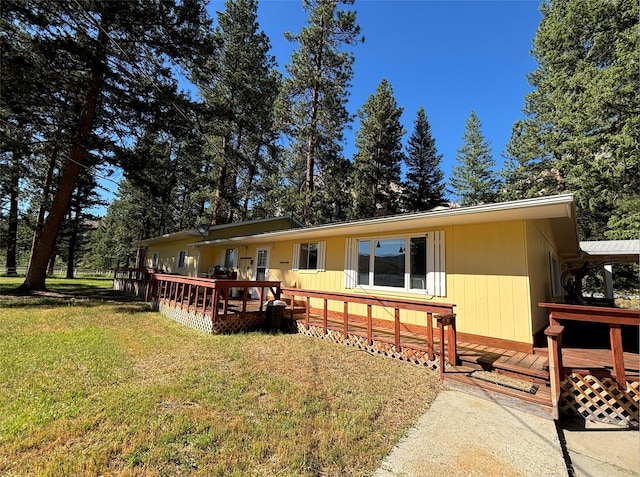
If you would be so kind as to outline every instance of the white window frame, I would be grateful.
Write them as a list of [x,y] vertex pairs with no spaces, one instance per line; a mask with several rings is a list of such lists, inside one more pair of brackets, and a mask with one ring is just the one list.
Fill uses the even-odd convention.
[[[446,296],[445,251],[445,236],[444,231],[433,231],[421,234],[414,234],[373,237],[350,238],[346,241],[345,264],[345,288],[350,289],[356,288],[366,290],[378,290],[388,292],[403,292],[423,295]],[[405,257],[404,286],[398,287],[374,285],[375,271],[375,250],[378,240],[404,240]],[[407,247],[410,243],[411,238],[426,237],[426,281],[425,288],[411,288],[411,260],[410,253],[407,253]],[[369,285],[358,285],[358,244],[363,241],[371,242],[370,248]]]
[[155,268],[154,269],[158,268],[160,256],[160,253],[158,252],[154,252],[152,255],[151,264],[151,268]]
[[187,268],[188,260],[188,251],[184,250],[180,250],[177,255],[176,259],[176,263],[177,269],[185,269]]
[[[302,272],[320,272],[325,271],[326,253],[326,241],[312,241],[308,242],[298,242],[294,243],[293,251],[292,270]],[[300,252],[302,244],[317,244],[317,261],[316,268],[300,268]]]

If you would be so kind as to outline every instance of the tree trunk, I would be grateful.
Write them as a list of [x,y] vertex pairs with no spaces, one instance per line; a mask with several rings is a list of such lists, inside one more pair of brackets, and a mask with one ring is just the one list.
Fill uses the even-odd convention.
[[47,273],[46,271],[47,276],[53,276],[55,271],[55,264],[57,253],[57,239],[53,249],[53,250],[47,264]]
[[47,264],[53,252],[59,231],[70,202],[81,168],[84,164],[85,145],[92,128],[99,97],[102,90],[106,57],[105,50],[108,39],[106,29],[102,28],[98,36],[98,45],[103,50],[99,60],[93,67],[91,73],[91,79],[82,111],[80,115],[75,138],[70,148],[69,158],[63,170],[58,189],[51,205],[50,211],[39,234],[37,231],[34,239],[28,271],[24,282],[19,288],[23,290],[46,290],[46,276]]
[[216,187],[215,196],[213,207],[213,217],[211,225],[217,225],[222,224],[222,204],[226,196],[225,186],[227,174],[227,160],[229,148],[229,139],[228,135],[223,136],[222,159],[218,172],[218,179]]
[[71,221],[72,227],[69,239],[67,263],[66,279],[74,279],[75,257],[78,240],[78,235],[80,224],[80,192],[76,189],[76,201],[74,213],[74,217]]
[[8,237],[6,255],[6,275],[12,277],[18,276],[17,271],[17,241],[18,219],[18,197],[19,193],[20,163],[21,155],[17,147],[13,152],[13,163],[11,167],[9,198],[10,206],[8,220]]

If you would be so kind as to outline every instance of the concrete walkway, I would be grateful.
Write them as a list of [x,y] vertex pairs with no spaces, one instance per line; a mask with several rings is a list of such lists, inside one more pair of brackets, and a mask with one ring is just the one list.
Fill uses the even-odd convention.
[[[504,476],[620,476],[638,476],[640,444],[637,431],[616,430],[612,431],[558,430],[554,421],[505,406],[497,402],[454,390],[445,390],[440,393],[430,408],[385,459],[373,477]],[[565,440],[569,451],[566,461],[561,439]]]

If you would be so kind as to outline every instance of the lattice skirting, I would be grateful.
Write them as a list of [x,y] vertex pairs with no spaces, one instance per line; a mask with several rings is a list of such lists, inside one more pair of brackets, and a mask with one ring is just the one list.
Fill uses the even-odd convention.
[[181,308],[162,303],[156,303],[157,310],[164,315],[182,324],[203,332],[213,334],[227,334],[252,331],[258,329],[263,325],[265,318],[264,312],[260,313],[254,312],[242,314],[229,315],[224,319],[213,324],[210,315],[195,311],[187,311]]
[[358,335],[348,334],[346,338],[342,332],[331,330],[327,330],[326,334],[321,327],[310,325],[308,331],[303,322],[297,321],[297,332],[303,334],[317,338],[326,339],[338,344],[342,344],[353,347],[367,352],[373,355],[379,355],[427,367],[434,370],[439,368],[439,356],[436,355],[434,360],[429,360],[428,353],[408,347],[404,347],[399,351],[396,350],[395,345],[389,343],[373,340],[373,344],[369,345],[366,339]]
[[627,389],[620,389],[617,383],[611,378],[600,378],[590,375],[583,376],[572,372],[562,383],[562,390],[560,402],[560,412],[577,415],[588,420],[626,426],[637,427],[639,419],[640,385],[639,381],[627,382]]

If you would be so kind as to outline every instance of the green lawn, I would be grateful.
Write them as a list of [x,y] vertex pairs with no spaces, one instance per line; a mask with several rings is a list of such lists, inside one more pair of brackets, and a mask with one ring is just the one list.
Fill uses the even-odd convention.
[[370,475],[405,430],[428,408],[439,387],[437,373],[301,335],[252,333],[220,336],[204,335],[147,310],[144,304],[124,299],[109,290],[110,280],[48,280],[52,293],[36,297],[12,295],[11,291],[21,280],[0,278],[0,475]]

